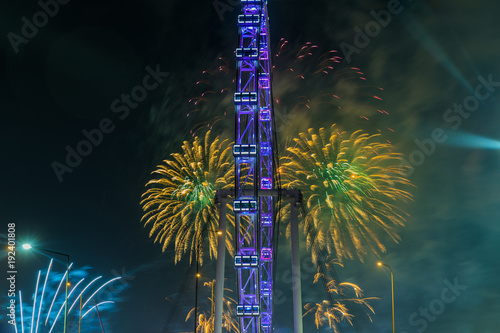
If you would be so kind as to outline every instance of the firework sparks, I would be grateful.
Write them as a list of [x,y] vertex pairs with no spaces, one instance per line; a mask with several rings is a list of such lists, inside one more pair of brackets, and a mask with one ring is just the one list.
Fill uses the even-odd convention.
[[320,280],[324,280],[328,294],[332,296],[332,300],[324,300],[319,303],[309,303],[304,306],[305,312],[304,316],[314,313],[316,329],[327,324],[329,328],[333,328],[336,333],[338,333],[341,322],[349,323],[352,327],[354,315],[351,312],[352,307],[359,306],[370,311],[365,311],[370,319],[369,312],[374,313],[373,307],[369,303],[369,301],[380,299],[376,297],[364,297],[362,289],[354,283],[345,282],[339,283],[329,275],[321,272],[319,268],[314,277],[314,283],[318,283]]
[[[213,199],[217,190],[234,187],[233,181],[234,163],[230,143],[217,137],[212,139],[208,130],[203,141],[196,136],[192,142],[185,141],[182,147],[183,154],[176,153],[171,155],[173,159],[164,161],[153,173],[160,175],[160,178],[149,181],[146,186],[152,186],[143,194],[142,207],[145,212],[143,219],[145,226],[151,225],[150,238],[155,235],[155,242],[162,243],[164,252],[170,243],[174,243],[175,249],[175,262],[177,263],[188,250],[191,262],[203,237],[208,238],[209,253],[211,258],[217,255],[217,233],[219,213]],[[232,241],[232,235],[228,229],[226,237],[226,246],[230,253],[234,252]],[[200,263],[203,263],[204,247],[200,245],[199,252]],[[228,219],[234,226],[234,219],[228,214]]]
[[290,156],[283,158],[282,165],[284,183],[285,187],[302,189],[308,211],[305,217],[304,229],[307,239],[307,246],[312,249],[313,260],[317,262],[318,251],[325,248],[341,262],[344,258],[351,259],[358,258],[362,261],[369,252],[378,255],[386,250],[383,241],[382,234],[388,234],[396,243],[400,240],[395,227],[403,226],[407,215],[398,207],[402,203],[408,202],[413,197],[406,190],[412,183],[405,177],[406,171],[401,162],[402,155],[392,152],[392,144],[378,142],[379,135],[369,135],[359,130],[349,134],[333,124],[330,129],[320,128],[317,134],[313,128],[294,139],[295,146],[286,148]]
[[[211,288],[212,296],[207,298],[210,303],[211,310],[209,314],[204,312],[198,313],[197,318],[198,316],[197,324],[196,333],[213,333],[214,313],[214,301],[213,290],[215,286],[216,280],[214,280],[204,283],[204,287]],[[239,326],[234,305],[237,303],[234,299],[228,296],[223,296],[223,303],[222,324],[226,331],[230,332],[239,333],[238,325]],[[187,322],[191,316],[194,316],[195,308],[194,308],[189,311],[185,321]],[[232,290],[224,287],[225,293],[232,293]]]
[[[297,46],[292,45],[282,38],[273,59],[273,82],[274,110],[278,134],[284,139],[292,137],[298,132],[307,130],[307,128],[324,122],[325,117],[332,120],[342,118],[342,123],[346,126],[368,130],[383,134],[388,140],[393,132],[388,128],[387,121],[389,113],[382,108],[381,103],[382,99],[381,94],[383,89],[367,83],[365,75],[359,68],[346,66],[335,49],[323,53],[321,47],[310,42]],[[202,78],[195,83],[201,90],[199,95],[189,100],[192,108],[187,114],[187,118],[198,114],[209,121],[198,122],[191,131],[194,137],[199,130],[207,128],[212,129],[218,123],[222,129],[231,128],[233,122],[234,104],[232,99],[236,64],[231,60],[219,58],[212,70],[202,71]]]
[[[51,260],[46,272],[38,271],[36,284],[33,296],[33,306],[23,304],[21,289],[19,292],[19,316],[21,333],[27,331],[34,333],[52,332],[59,322],[61,325],[61,317],[65,304],[65,294],[58,294],[62,283],[65,279],[67,271],[63,274],[56,291],[51,282],[57,282],[60,278],[54,275],[51,271],[53,261]],[[77,293],[78,286],[85,281],[85,278],[80,279],[70,290],[68,296],[68,302],[73,302],[71,307],[68,312],[68,320],[73,318],[73,322],[78,322],[78,314],[72,314],[71,310],[77,301],[85,298],[84,293],[99,277],[90,282],[76,297],[71,297]],[[95,301],[94,296],[99,296],[98,293],[107,284],[120,278],[116,277],[108,281],[99,287],[91,296],[87,298],[82,308],[88,314],[90,310],[95,309],[95,306],[88,310],[84,306],[91,300]],[[45,296],[53,298],[49,306],[44,303]],[[52,309],[55,304],[60,308],[57,314],[53,315]],[[45,323],[40,324],[40,316],[46,316]],[[115,303],[112,301],[100,302],[100,304]],[[41,286],[41,278],[45,275],[43,286]],[[51,324],[47,326],[49,320]],[[16,321],[16,330],[18,324]],[[71,268],[73,264],[69,266]]]

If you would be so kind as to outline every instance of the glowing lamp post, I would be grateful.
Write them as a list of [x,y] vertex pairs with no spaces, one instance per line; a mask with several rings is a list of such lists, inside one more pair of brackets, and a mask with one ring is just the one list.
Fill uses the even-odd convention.
[[68,299],[69,274],[70,256],[67,254],[50,250],[38,248],[34,248],[29,244],[23,244],[23,248],[27,250],[33,249],[44,252],[61,255],[66,257],[67,261],[66,281],[65,296],[65,303],[64,324],[64,333],[66,333],[67,329],[67,317],[68,311],[67,307]]
[[196,253],[196,268],[195,289],[195,297],[194,328],[194,333],[198,332],[197,331],[197,325],[198,323],[197,318],[198,290],[198,280],[202,275],[199,271],[199,252],[201,244],[201,239],[203,235],[203,232],[216,232],[218,236],[223,236],[223,231],[219,230],[204,229],[202,232],[198,241]]
[[380,266],[385,266],[389,268],[391,275],[391,283],[392,301],[392,317],[393,329],[393,333],[395,333],[395,321],[394,302],[394,281],[393,272],[390,266],[381,262],[378,262],[377,265]]

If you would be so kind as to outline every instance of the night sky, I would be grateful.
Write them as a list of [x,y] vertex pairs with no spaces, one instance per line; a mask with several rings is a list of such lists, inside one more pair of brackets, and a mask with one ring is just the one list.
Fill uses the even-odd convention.
[[[228,10],[218,13],[211,1],[71,1],[48,8],[54,14],[35,31],[24,28],[25,20],[39,19],[40,3],[25,0],[0,4],[0,20],[2,59],[0,89],[2,116],[1,122],[0,241],[6,245],[7,223],[16,222],[16,241],[70,254],[77,275],[110,279],[123,273],[125,277],[110,297],[115,303],[101,311],[107,333],[145,333],[186,332],[192,329],[193,321],[183,322],[187,313],[194,305],[194,270],[186,259],[175,266],[172,247],[162,254],[160,244],[154,244],[141,222],[140,197],[154,167],[191,138],[190,129],[216,115],[213,110],[185,116],[194,108],[188,101],[204,90],[195,83],[201,79],[203,70],[216,68],[218,57],[231,59],[237,40],[236,18],[240,9],[222,0]],[[387,252],[381,259],[392,267],[395,279],[396,331],[400,333],[430,332],[485,333],[498,332],[500,307],[499,266],[500,177],[497,171],[500,163],[499,105],[500,91],[499,1],[432,0],[392,1],[281,1],[269,1],[273,50],[283,37],[295,46],[311,41],[325,51],[335,49],[345,60],[338,66],[359,68],[367,79],[366,86],[380,87],[380,100],[372,109],[382,108],[390,114],[380,125],[376,117],[362,125],[335,111],[308,115],[308,126],[319,127],[336,123],[351,131],[361,127],[368,131],[381,127],[394,129],[390,139],[414,167],[409,177],[414,184],[414,201],[403,208],[410,214],[399,245],[386,238]],[[355,327],[343,327],[343,332],[390,332],[391,324],[390,273],[376,266],[376,257],[364,261],[348,261],[336,271],[341,280],[358,284],[367,295],[382,298],[373,304],[372,324],[359,309]],[[287,300],[276,306],[275,332],[292,332],[291,307],[291,284],[288,278],[289,241],[280,237],[280,259],[276,281]],[[17,288],[22,290],[27,300],[34,291],[37,271],[47,269],[47,256],[17,250]],[[1,287],[0,332],[14,332],[6,317],[7,291],[3,272]],[[305,303],[324,299],[322,287],[306,285],[302,295]],[[347,110],[364,106],[359,95],[345,97]],[[388,10],[393,9],[380,28],[372,13]],[[203,265],[202,274],[215,278],[215,263]],[[291,109],[287,136],[300,120]],[[319,84],[311,82],[303,93],[313,97]],[[276,90],[286,91],[288,83],[275,77]],[[305,319],[305,332],[316,332],[310,318]],[[369,39],[359,40],[359,32],[369,27]],[[96,331],[96,317],[83,331]],[[90,135],[95,142],[91,146],[80,143]],[[6,253],[2,252],[2,270],[7,271]],[[86,157],[67,157],[79,149]],[[56,262],[53,268],[60,274],[65,267]],[[122,97],[134,92],[138,102]],[[208,292],[204,288],[199,300],[206,299]],[[231,124],[219,130],[232,133]],[[349,86],[339,86],[345,96]],[[304,246],[302,262],[308,257]],[[234,272],[228,265],[228,279]]]

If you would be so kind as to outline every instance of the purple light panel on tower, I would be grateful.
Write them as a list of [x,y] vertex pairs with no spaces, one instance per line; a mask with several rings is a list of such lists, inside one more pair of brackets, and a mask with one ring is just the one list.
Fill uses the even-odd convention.
[[272,189],[273,185],[272,183],[272,179],[268,177],[265,177],[261,178],[261,189]]
[[271,119],[271,111],[268,109],[267,109],[263,108],[265,109],[261,109],[259,115],[259,120],[262,121],[270,121]]

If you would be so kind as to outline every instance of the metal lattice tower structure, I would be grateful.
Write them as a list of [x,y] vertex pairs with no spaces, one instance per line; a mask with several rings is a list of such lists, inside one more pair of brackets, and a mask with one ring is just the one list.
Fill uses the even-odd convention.
[[271,87],[269,25],[266,0],[241,0],[242,12],[238,17],[239,43],[235,52],[237,63],[236,89],[234,94],[235,114],[235,143],[233,149],[235,161],[235,197],[233,203],[236,226],[235,232],[236,250],[234,264],[237,271],[238,298],[237,313],[240,319],[240,331],[252,333],[271,333],[273,329],[273,277],[274,263],[273,229],[275,221],[274,200],[272,195],[259,195],[260,190],[275,190],[275,165],[274,118]]

